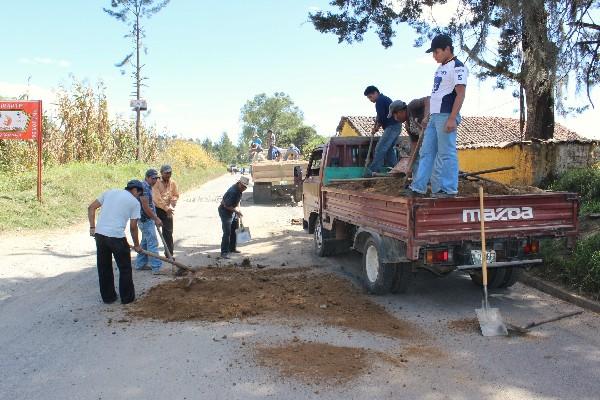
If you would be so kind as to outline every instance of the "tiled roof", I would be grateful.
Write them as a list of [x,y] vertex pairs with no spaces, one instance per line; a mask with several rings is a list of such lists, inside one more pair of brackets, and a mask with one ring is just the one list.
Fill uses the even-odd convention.
[[[478,147],[502,147],[516,142],[520,142],[520,121],[514,118],[500,117],[463,117],[458,129],[457,142],[457,147],[461,148]],[[369,136],[375,120],[375,117],[359,116],[343,116],[336,131],[340,132],[346,120],[361,136]],[[559,124],[555,124],[554,142],[576,141],[583,142],[591,142],[591,140],[585,138]],[[405,129],[402,129],[402,136],[406,135]],[[381,135],[382,131],[381,128],[377,134]]]

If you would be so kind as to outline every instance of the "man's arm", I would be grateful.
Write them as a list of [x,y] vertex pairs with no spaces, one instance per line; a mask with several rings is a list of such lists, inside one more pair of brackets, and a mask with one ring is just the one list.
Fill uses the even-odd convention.
[[90,229],[90,236],[94,236],[95,234],[95,220],[96,210],[101,207],[101,203],[97,200],[94,200],[88,207],[88,217]]
[[145,214],[151,219],[152,219],[158,227],[162,226],[162,222],[152,210],[149,204],[149,198],[146,196],[142,196],[141,198],[140,196],[141,205],[143,209]]
[[448,133],[456,130],[457,127],[456,118],[461,108],[465,98],[466,89],[466,85],[456,85],[455,88],[457,95],[454,102],[452,109],[445,126],[446,132]]
[[172,188],[171,189],[171,207],[175,207],[177,202],[179,198],[179,194],[178,187],[175,181],[171,181]]
[[133,246],[135,251],[139,253],[141,250],[138,233],[138,224],[137,219],[130,219],[130,232],[133,242]]
[[155,205],[163,210],[167,211],[169,209],[169,205],[164,202],[159,187],[160,182],[158,182],[153,186],[152,190],[153,194],[153,201]]

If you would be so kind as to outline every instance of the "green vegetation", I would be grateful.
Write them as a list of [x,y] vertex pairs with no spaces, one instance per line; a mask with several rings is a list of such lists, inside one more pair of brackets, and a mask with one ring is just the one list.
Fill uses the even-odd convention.
[[[156,163],[150,164],[135,163],[116,165],[93,163],[72,163],[49,167],[43,173],[43,204],[38,203],[36,196],[36,171],[29,171],[12,175],[0,175],[0,232],[14,231],[21,229],[33,229],[56,228],[83,221],[87,218],[87,206],[104,190],[124,187],[127,181],[134,178],[141,179],[149,166],[158,168],[160,165]],[[217,164],[207,167],[199,166],[195,168],[178,168],[175,161],[173,178],[177,181],[183,191],[194,187],[224,172],[224,168]]]
[[580,237],[574,249],[569,250],[566,245],[566,240],[547,240],[542,243],[542,255],[545,261],[544,266],[534,270],[534,274],[538,275],[546,279],[566,286],[596,299],[600,299],[600,232],[600,221],[589,219],[588,214],[600,212],[600,171],[596,165],[588,168],[569,170],[553,182],[548,188],[554,190],[576,192],[581,195],[580,226]]

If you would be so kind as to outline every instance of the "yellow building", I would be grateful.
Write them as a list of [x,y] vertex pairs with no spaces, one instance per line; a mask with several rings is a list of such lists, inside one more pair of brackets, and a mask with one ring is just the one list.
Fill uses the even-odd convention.
[[[538,185],[546,179],[560,174],[568,169],[588,166],[596,161],[595,149],[597,142],[582,137],[559,124],[555,125],[554,139],[545,141],[525,141],[521,139],[518,119],[498,117],[463,117],[457,133],[457,142],[459,165],[460,170],[471,172],[513,165],[516,169],[485,175],[490,179],[509,184]],[[343,116],[337,128],[337,136],[369,136],[375,121],[375,117],[355,116]],[[406,131],[403,127],[401,137],[407,137]],[[376,133],[381,136],[382,129]]]

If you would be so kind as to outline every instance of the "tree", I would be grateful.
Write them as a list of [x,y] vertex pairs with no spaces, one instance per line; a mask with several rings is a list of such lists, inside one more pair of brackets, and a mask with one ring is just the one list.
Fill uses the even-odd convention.
[[[142,44],[145,37],[145,30],[140,22],[144,18],[148,18],[157,13],[168,4],[171,0],[111,0],[111,9],[103,8],[104,12],[127,25],[130,30],[125,37],[132,39],[133,50],[124,57],[116,66],[122,68],[127,65],[133,67],[132,77],[134,81],[134,93],[135,99],[139,101],[141,97],[141,87],[144,86],[143,82],[148,78],[142,75],[142,70],[145,64],[141,64],[140,55],[141,48],[147,55],[147,48]],[[137,141],[136,156],[137,161],[141,159],[140,120],[140,107],[136,107],[136,143]],[[123,69],[121,73],[125,73]]]
[[[476,75],[482,79],[490,77],[496,78],[498,87],[504,88],[508,83],[518,87],[521,101],[526,103],[527,119],[526,133],[528,138],[553,138],[555,106],[561,114],[573,110],[563,106],[562,92],[570,80],[575,80],[578,90],[584,86],[588,89],[599,82],[598,61],[598,31],[593,29],[592,11],[600,7],[598,0],[458,0],[459,7],[455,15],[447,26],[439,26],[426,19],[424,11],[437,4],[444,4],[446,0],[397,1],[375,0],[334,0],[330,4],[339,8],[340,13],[319,11],[308,15],[317,31],[337,34],[339,42],[361,41],[368,30],[374,26],[383,47],[390,47],[395,34],[394,24],[407,23],[414,28],[418,36],[415,45],[421,46],[438,33],[443,32],[453,35],[459,48],[466,52],[472,64],[476,66]],[[496,46],[491,44],[496,34],[499,38]]]
[[221,162],[228,164],[235,164],[237,159],[237,148],[230,139],[227,133],[224,131],[219,141],[214,147],[217,157]]
[[268,96],[264,93],[256,95],[252,100],[247,101],[241,110],[242,131],[241,140],[248,144],[256,132],[266,145],[267,139],[267,132],[270,128],[276,134],[278,143],[282,143],[282,140],[292,135],[303,123],[303,113],[293,102],[289,95],[281,92],[276,92],[272,96]]

